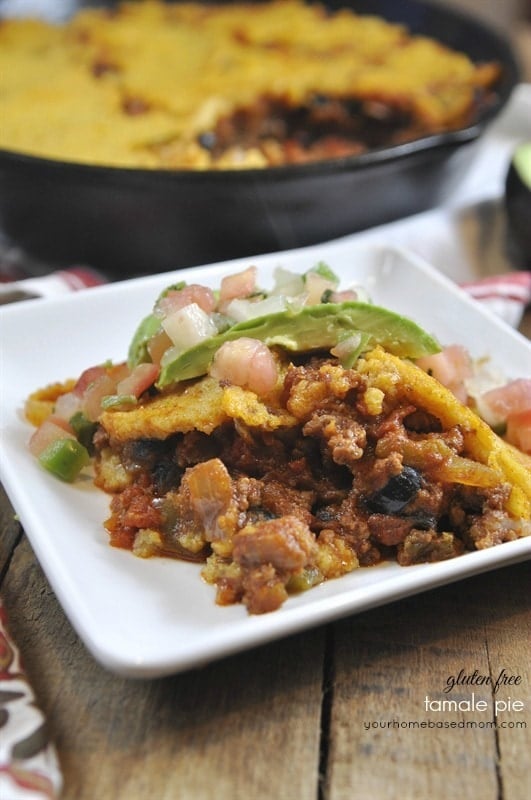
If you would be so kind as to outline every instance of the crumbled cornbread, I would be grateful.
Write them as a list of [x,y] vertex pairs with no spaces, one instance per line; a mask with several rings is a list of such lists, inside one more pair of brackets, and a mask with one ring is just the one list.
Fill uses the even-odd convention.
[[457,127],[473,119],[479,99],[495,82],[500,70],[497,64],[474,65],[468,57],[425,37],[413,36],[403,27],[373,16],[360,16],[346,9],[331,14],[318,4],[307,5],[300,0],[278,0],[269,3],[210,6],[197,3],[166,4],[157,0],[123,3],[113,10],[85,9],[62,27],[33,20],[7,20],[0,23],[0,94],[2,110],[0,148],[61,160],[126,167],[207,169],[267,166],[340,156]]

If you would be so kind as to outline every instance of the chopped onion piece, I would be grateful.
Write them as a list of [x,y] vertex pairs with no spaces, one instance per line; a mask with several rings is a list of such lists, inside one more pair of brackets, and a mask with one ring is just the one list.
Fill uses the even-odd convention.
[[188,305],[179,309],[163,320],[162,324],[164,329],[176,348],[183,350],[187,349],[216,334],[218,329],[210,316],[195,303],[191,303]]
[[323,295],[328,292],[332,293],[335,291],[336,287],[335,283],[329,279],[324,277],[315,271],[311,271],[306,274],[306,283],[307,305],[313,305],[320,304],[322,301]]
[[55,402],[54,413],[55,416],[69,421],[72,417],[82,409],[83,403],[83,397],[75,392],[72,391],[59,396]]
[[301,274],[294,273],[282,267],[278,267],[274,273],[275,282],[270,295],[283,295],[289,297],[294,297],[303,294],[305,289],[304,279]]
[[287,302],[285,296],[281,295],[276,295],[260,300],[254,301],[246,299],[234,299],[227,305],[226,310],[227,315],[236,322],[241,322],[257,318],[262,316],[279,312],[285,311],[287,307]]
[[168,348],[172,346],[172,341],[164,330],[165,329],[161,329],[150,338],[147,343],[147,350],[152,362],[156,364],[160,364],[161,359]]
[[361,332],[357,332],[342,340],[330,350],[331,354],[338,358],[342,365],[347,368],[350,368],[354,362],[357,356],[364,337],[362,336]]

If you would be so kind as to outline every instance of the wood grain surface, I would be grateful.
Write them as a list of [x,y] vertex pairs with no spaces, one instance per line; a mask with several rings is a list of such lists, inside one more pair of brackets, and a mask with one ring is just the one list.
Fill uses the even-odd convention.
[[[88,654],[65,617],[14,518],[4,521],[2,544],[3,581],[0,589],[34,690],[48,721],[50,734],[57,747],[65,781],[64,800],[182,800],[258,800],[262,798],[342,800],[393,797],[424,800],[430,797],[493,800],[525,800],[529,791],[528,754],[531,750],[529,645],[531,630],[529,599],[531,564],[520,564],[404,600],[172,677],[149,681],[121,679],[104,670]],[[502,672],[522,678],[517,688],[461,685],[445,696],[448,677],[476,672],[493,680]],[[472,692],[488,706],[487,711],[426,711],[426,700],[451,699],[469,704]],[[500,710],[497,721],[507,727],[494,727],[494,702],[505,703],[509,696],[525,705],[523,711]],[[6,518],[8,505],[5,496],[0,504]]]

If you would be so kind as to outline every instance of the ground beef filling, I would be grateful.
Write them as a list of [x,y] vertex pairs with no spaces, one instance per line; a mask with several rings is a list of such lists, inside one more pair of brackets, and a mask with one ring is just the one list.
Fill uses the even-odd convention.
[[212,130],[201,133],[197,143],[210,153],[215,162],[234,148],[260,151],[269,165],[297,163],[359,154],[375,148],[393,145],[419,138],[426,133],[407,109],[381,102],[328,96],[315,94],[305,104],[293,105],[279,98],[264,96],[251,105],[237,109],[229,115],[220,118]]
[[314,361],[290,368],[285,381],[285,406],[300,421],[296,426],[271,432],[230,421],[209,435],[196,432],[170,435],[166,440],[138,440],[117,446],[100,430],[95,440],[98,456],[98,483],[107,489],[106,466],[119,463],[121,486],[113,486],[110,516],[106,523],[112,545],[128,548],[140,556],[162,555],[204,562],[203,577],[217,587],[217,601],[222,604],[243,602],[252,614],[276,610],[291,592],[299,591],[362,566],[372,566],[392,556],[402,565],[445,560],[472,549],[481,549],[516,537],[504,508],[510,488],[507,484],[485,489],[441,479],[447,459],[463,455],[464,438],[458,427],[443,431],[437,420],[407,403],[374,409],[368,401],[364,379],[352,370],[342,370],[340,378],[326,364]]

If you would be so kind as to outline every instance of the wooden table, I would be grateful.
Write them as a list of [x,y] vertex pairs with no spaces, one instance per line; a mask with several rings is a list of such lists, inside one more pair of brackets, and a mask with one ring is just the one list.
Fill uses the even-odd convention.
[[[529,757],[531,750],[531,674],[529,652],[531,637],[531,563],[510,566],[333,623],[174,677],[144,681],[126,680],[108,673],[89,656],[64,615],[4,494],[0,493],[0,591],[9,614],[11,631],[23,654],[26,669],[56,745],[64,778],[63,800],[354,800],[367,798],[521,800],[530,796]],[[519,685],[503,685],[494,696],[486,687],[463,684],[466,676],[496,676],[520,676]],[[459,711],[441,711],[441,698],[464,701]],[[487,710],[469,710],[472,693],[486,701]],[[443,692],[449,678],[461,675],[461,684],[448,695]],[[531,316],[528,312],[521,329],[531,338]],[[530,40],[519,30],[519,40],[528,45]]]

